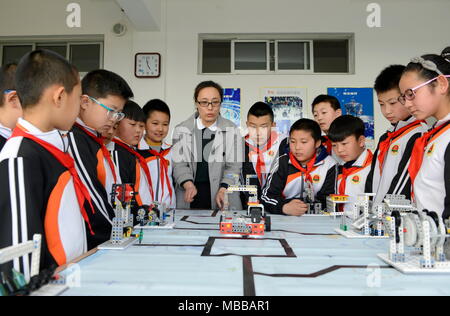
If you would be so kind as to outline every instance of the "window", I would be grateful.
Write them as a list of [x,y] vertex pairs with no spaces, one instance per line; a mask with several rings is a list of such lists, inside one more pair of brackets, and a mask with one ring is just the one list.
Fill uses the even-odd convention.
[[227,73],[231,72],[231,41],[226,41],[204,40],[202,48],[203,54],[202,66],[203,72],[208,73]]
[[238,71],[248,71],[246,70],[256,71],[260,70],[264,71],[268,71],[268,43],[263,41],[232,41],[232,47],[234,54],[233,70]]
[[216,73],[245,74],[306,74],[329,73],[352,73],[354,67],[353,52],[353,34],[280,34],[274,35],[252,34],[200,34],[199,57],[199,73],[203,74]]
[[35,49],[47,49],[55,52],[64,57],[77,67],[82,77],[89,71],[103,67],[103,40],[92,40],[88,39],[84,40],[80,40],[64,41],[60,39],[56,39],[48,38],[40,40],[33,40],[32,38],[29,40],[22,40],[8,39],[4,41],[0,41],[0,53],[2,65],[7,63],[14,62],[18,63],[25,54]]

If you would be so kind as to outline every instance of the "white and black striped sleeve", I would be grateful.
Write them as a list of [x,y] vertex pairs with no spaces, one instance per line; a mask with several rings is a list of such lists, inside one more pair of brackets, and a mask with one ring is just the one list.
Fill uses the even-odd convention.
[[[54,263],[53,259],[49,258],[45,240],[44,227],[45,214],[43,214],[46,202],[43,196],[48,196],[49,192],[44,192],[46,187],[44,182],[46,179],[42,174],[42,168],[36,168],[37,162],[33,162],[25,158],[20,157],[18,158],[11,158],[4,160],[0,163],[0,202],[0,248],[16,245],[33,239],[34,234],[42,234],[41,267],[46,266],[50,263]],[[13,262],[16,270],[24,272],[27,277],[30,266],[30,261],[28,255]],[[6,265],[1,268],[6,269],[11,265]]]
[[288,175],[288,168],[289,156],[284,155],[280,157],[277,157],[272,166],[271,171],[267,179],[267,181],[262,191],[261,199],[266,211],[270,213],[277,214],[282,214],[282,206],[288,202],[283,196],[283,192],[285,187]]

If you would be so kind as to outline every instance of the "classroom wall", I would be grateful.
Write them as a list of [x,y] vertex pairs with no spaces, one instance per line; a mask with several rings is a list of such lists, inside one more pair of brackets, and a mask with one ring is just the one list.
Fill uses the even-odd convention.
[[[0,37],[22,36],[104,34],[104,67],[120,74],[130,83],[136,95],[135,100],[142,105],[151,98],[161,98],[167,101],[173,111],[173,124],[177,124],[193,113],[193,90],[198,82],[211,79],[219,82],[225,87],[241,87],[242,117],[244,123],[247,111],[252,104],[260,99],[260,88],[266,86],[296,86],[308,88],[306,116],[311,117],[310,104],[315,96],[326,92],[326,87],[371,87],[376,76],[385,66],[395,63],[407,63],[411,57],[430,52],[439,52],[450,44],[448,31],[450,27],[450,0],[376,0],[381,7],[381,28],[369,28],[365,22],[369,13],[365,8],[373,1],[352,0],[161,0],[157,17],[160,22],[160,31],[138,32],[114,0],[80,0],[76,1],[60,0],[0,0]],[[198,75],[198,33],[299,33],[315,33],[355,33],[355,75]],[[159,52],[162,56],[162,76],[157,79],[140,79],[133,77],[134,55],[138,52]],[[66,7],[71,1],[81,5],[81,28],[69,28],[66,24]],[[375,101],[375,130],[377,139],[388,126]],[[111,31],[113,24],[120,21],[125,22],[129,30],[123,37],[116,37]],[[155,0],[144,0],[151,11]]]

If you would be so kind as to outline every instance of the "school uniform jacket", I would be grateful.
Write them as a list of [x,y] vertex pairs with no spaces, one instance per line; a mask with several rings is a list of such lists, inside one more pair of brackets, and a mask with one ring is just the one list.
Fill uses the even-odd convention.
[[[425,122],[418,121],[413,116],[407,120],[398,122],[394,129],[394,133],[402,129],[404,131],[391,140],[388,148],[384,155],[384,161],[378,150],[376,162],[374,160],[374,172],[379,178],[378,188],[372,193],[377,193],[373,202],[377,204],[382,203],[387,194],[404,194],[409,200],[411,195],[411,184],[409,180],[408,167],[411,154],[416,139],[420,137],[428,128]],[[382,160],[382,166],[380,162]]]
[[[262,195],[261,199],[266,211],[277,214],[282,214],[282,209],[284,205],[295,199],[303,200],[303,194],[305,190],[305,185],[311,185],[306,183],[306,178],[304,174],[295,167],[290,160],[289,153],[286,153],[277,158],[272,165],[272,169],[269,175],[265,186],[262,191]],[[325,204],[326,196],[335,192],[336,161],[332,157],[328,155],[324,147],[320,147],[311,173],[312,186],[315,199]]]
[[153,198],[151,189],[152,185],[148,180],[145,171],[140,165],[137,157],[132,153],[116,143],[114,142],[119,142],[123,144],[123,146],[127,146],[138,154],[137,149],[126,144],[116,137],[115,140],[109,144],[108,148],[110,151],[115,165],[119,171],[122,183],[132,184],[134,188],[137,205],[149,205],[153,203]]
[[176,208],[176,199],[172,176],[173,172],[172,151],[172,147],[164,142],[162,145],[160,151],[157,156],[144,140],[139,143],[139,149],[138,151],[145,159],[149,168],[152,181],[153,191],[153,200],[161,203],[165,203],[167,207]]
[[413,183],[413,194],[419,210],[424,210],[433,211],[440,215],[445,219],[450,216],[450,125],[448,122],[450,119],[450,114],[443,119],[437,122],[434,127],[437,127],[446,124],[440,131],[433,135],[423,152],[423,161]]
[[[344,204],[344,211],[349,212],[352,210],[352,206],[356,201],[359,194],[363,194],[365,191],[365,186],[368,174],[369,174],[373,157],[373,155],[371,151],[366,148],[356,161],[344,164],[344,165],[339,167],[339,174],[337,180],[337,193],[342,195],[343,194],[348,195],[350,203]],[[345,184],[342,182],[345,181]]]
[[[105,180],[113,178],[109,165],[104,157],[99,144],[95,141],[82,129],[76,124],[69,133],[69,153],[74,158],[76,168],[81,180],[89,191],[96,214],[89,214],[90,221],[95,234],[89,241],[89,249],[94,248],[100,244],[110,239],[112,224],[112,220],[115,215],[111,202],[112,181],[108,180],[111,184],[111,188],[106,191],[105,184]],[[88,128],[82,121],[77,120],[77,122],[93,133],[92,129]],[[118,174],[116,177],[120,179]]]
[[0,125],[0,152],[4,146],[6,142],[9,138],[11,136],[12,132],[9,128],[6,127],[1,124]]
[[[262,189],[266,183],[267,177],[270,172],[270,169],[275,158],[285,153],[288,147],[287,138],[275,132],[271,134],[271,138],[266,145],[260,146],[258,152],[258,147],[247,136],[245,140],[245,161],[243,162],[241,183],[245,183],[248,175],[256,176],[258,185],[258,198],[260,201]],[[248,195],[241,193],[241,199],[244,206],[247,205]]]
[[[16,245],[33,239],[33,234],[42,234],[41,258],[40,269],[46,269],[53,265],[62,265],[78,257],[87,251],[87,228],[81,213],[75,190],[73,178],[67,169],[48,151],[44,147],[33,140],[20,136],[9,138],[0,156],[0,248]],[[39,139],[58,148],[61,152],[66,152],[68,145],[67,139],[56,130],[44,133],[25,120],[19,119],[18,124],[25,131]],[[15,269],[29,275],[30,263],[29,256],[14,260]],[[85,209],[89,214],[93,211],[86,202]]]

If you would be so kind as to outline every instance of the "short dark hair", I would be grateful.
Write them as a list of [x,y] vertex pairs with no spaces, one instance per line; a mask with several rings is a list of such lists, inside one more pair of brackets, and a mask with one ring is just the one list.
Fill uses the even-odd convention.
[[321,140],[321,130],[319,125],[316,121],[309,119],[303,118],[298,120],[291,126],[289,134],[290,136],[294,131],[301,130],[310,132],[312,136],[315,141]]
[[2,94],[0,98],[0,106],[4,105],[4,92],[7,90],[16,90],[15,82],[14,81],[15,73],[17,68],[17,64],[15,63],[10,63],[3,65],[0,69],[0,93]]
[[353,135],[357,140],[360,136],[364,136],[365,132],[365,126],[363,121],[359,118],[354,116],[348,115],[344,115],[337,118],[331,123],[330,128],[328,132],[328,136],[332,142],[341,142],[346,138]]
[[329,95],[327,95],[323,94],[318,96],[313,100],[312,107],[312,111],[314,111],[315,105],[320,104],[318,103],[326,102],[330,104],[332,108],[336,111],[341,109],[341,106],[339,101],[336,97]]
[[138,104],[131,100],[128,100],[125,105],[122,111],[125,115],[125,118],[138,122],[144,122],[145,124],[146,118],[142,109]]
[[21,59],[17,67],[15,77],[15,82],[17,93],[21,102],[22,108],[26,108],[34,105],[38,103],[45,89],[55,84],[62,85],[67,92],[70,94],[79,81],[79,76],[78,72],[74,66],[70,64],[67,60],[58,54],[49,50],[40,49],[28,53]]
[[272,123],[274,120],[274,113],[272,109],[267,103],[261,102],[257,102],[249,109],[248,113],[247,118],[251,115],[255,116],[256,117],[260,117],[268,115],[270,116]]
[[213,81],[204,81],[200,83],[199,83],[195,89],[194,94],[194,101],[197,101],[198,96],[201,90],[205,88],[211,87],[217,89],[220,95],[220,100],[223,101],[223,94],[224,96],[223,88],[217,83]]
[[153,99],[149,101],[148,101],[143,108],[143,112],[145,116],[145,119],[148,120],[152,113],[156,111],[164,113],[168,115],[170,121],[171,115],[170,110],[167,104],[163,101],[159,99]]
[[381,72],[377,77],[375,81],[374,88],[377,93],[382,93],[387,92],[394,89],[399,90],[399,82],[402,75],[406,67],[403,65],[391,65],[381,71]]
[[90,96],[97,99],[100,98],[106,98],[110,95],[121,97],[126,101],[134,96],[132,90],[128,84],[122,77],[115,73],[107,70],[101,69],[97,69],[99,70],[94,70],[85,75],[85,76],[82,80],[82,93]]

